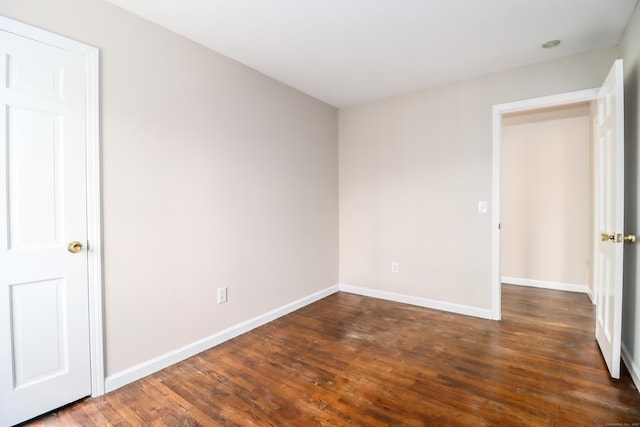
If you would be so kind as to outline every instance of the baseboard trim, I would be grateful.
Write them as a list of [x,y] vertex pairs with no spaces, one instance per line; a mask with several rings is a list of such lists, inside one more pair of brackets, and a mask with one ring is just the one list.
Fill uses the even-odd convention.
[[409,304],[422,307],[476,317],[486,319],[492,319],[492,311],[489,309],[483,309],[475,307],[458,304],[423,298],[401,294],[367,288],[358,287],[345,284],[339,284],[339,290],[345,292],[370,297],[397,302]]
[[106,392],[110,392],[135,381],[145,377],[206,350],[279,318],[339,291],[339,285],[335,285],[305,297],[229,328],[205,338],[132,367],[109,376],[105,379],[105,386]]
[[528,279],[517,278],[505,276],[501,276],[501,282],[507,284],[540,288],[582,293],[590,294],[589,287],[586,285],[574,284],[570,284],[558,282],[544,281]]
[[621,350],[622,359],[624,362],[637,389],[640,393],[640,368],[638,364],[634,360],[623,342],[621,346]]

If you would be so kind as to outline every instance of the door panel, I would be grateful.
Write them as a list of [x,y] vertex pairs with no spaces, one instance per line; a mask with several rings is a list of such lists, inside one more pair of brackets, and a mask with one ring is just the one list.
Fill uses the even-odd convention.
[[63,279],[51,279],[37,282],[15,284],[10,287],[10,302],[12,314],[12,342],[14,362],[14,384],[16,389],[21,389],[37,382],[46,380],[64,374],[68,367],[68,355],[64,344],[68,339],[63,312],[60,308],[65,302],[65,283]]
[[8,140],[7,161],[9,172],[8,204],[9,210],[9,249],[32,248],[36,246],[60,244],[61,233],[60,214],[61,203],[56,203],[60,198],[60,177],[56,173],[60,151],[61,115],[13,107],[7,107]]
[[15,424],[91,394],[87,252],[72,253],[66,249],[70,241],[87,242],[86,179],[86,124],[85,111],[86,61],[84,56],[6,32],[0,31],[0,167],[0,261],[0,400],[0,425]]
[[597,234],[596,238],[597,258],[594,274],[596,281],[596,337],[612,378],[619,378],[620,368],[622,298],[624,179],[623,89],[622,60],[618,60],[614,64],[599,93],[597,104],[595,145],[595,162],[596,186],[595,190]]
[[62,99],[62,69],[47,61],[47,58],[41,58],[30,56],[22,56],[21,53],[14,54],[10,52],[7,57],[8,80],[8,88],[26,92],[37,95],[41,95],[53,98]]

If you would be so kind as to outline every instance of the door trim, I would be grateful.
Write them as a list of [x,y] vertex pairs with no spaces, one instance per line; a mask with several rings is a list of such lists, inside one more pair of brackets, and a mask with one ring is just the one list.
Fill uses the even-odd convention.
[[500,232],[501,214],[501,184],[502,116],[507,113],[517,112],[590,101],[597,99],[599,88],[594,88],[578,91],[517,101],[494,105],[492,115],[492,219],[491,223],[492,229],[492,249],[491,253],[492,263],[491,269],[492,293],[492,320],[501,320],[501,269],[500,265],[501,255],[501,236]]
[[91,374],[91,390],[94,397],[104,394],[105,390],[103,312],[102,269],[102,248],[100,148],[99,107],[99,50],[94,47],[0,16],[0,30],[73,52],[84,56],[86,63],[86,161],[87,201],[88,271],[89,311]]

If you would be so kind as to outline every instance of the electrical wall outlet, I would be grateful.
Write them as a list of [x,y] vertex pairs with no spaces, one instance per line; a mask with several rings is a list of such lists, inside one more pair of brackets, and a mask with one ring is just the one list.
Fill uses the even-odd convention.
[[399,271],[399,263],[397,262],[392,262],[391,267],[391,272],[394,273],[398,273]]
[[226,303],[227,301],[227,287],[222,287],[217,289],[217,299],[218,304]]

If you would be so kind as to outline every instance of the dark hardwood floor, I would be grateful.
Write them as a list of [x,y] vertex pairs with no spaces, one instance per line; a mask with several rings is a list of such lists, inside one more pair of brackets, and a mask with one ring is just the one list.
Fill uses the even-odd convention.
[[495,322],[343,293],[338,293],[176,365],[96,399],[85,400],[34,421],[29,426],[218,426],[408,425],[413,426],[605,426],[640,425],[640,396],[623,366],[621,380],[611,380],[594,338],[594,310],[586,295],[511,286],[503,286],[503,321]]

